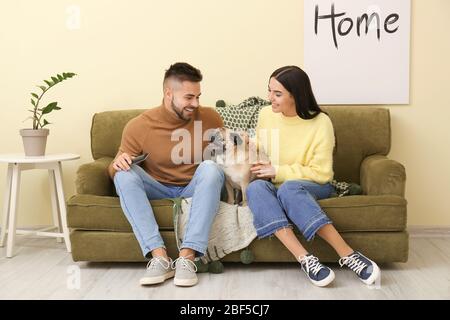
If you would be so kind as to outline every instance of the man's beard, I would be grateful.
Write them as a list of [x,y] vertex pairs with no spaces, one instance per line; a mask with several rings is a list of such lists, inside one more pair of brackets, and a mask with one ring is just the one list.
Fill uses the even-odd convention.
[[175,104],[174,103],[174,98],[172,98],[171,104],[172,110],[176,113],[179,118],[179,119],[187,121],[188,121],[192,118],[187,118],[184,116],[183,115],[183,109],[179,110]]

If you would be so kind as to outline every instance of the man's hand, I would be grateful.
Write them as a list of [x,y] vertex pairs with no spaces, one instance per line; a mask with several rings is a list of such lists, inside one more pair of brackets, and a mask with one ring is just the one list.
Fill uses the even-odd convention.
[[132,157],[127,153],[121,153],[120,155],[116,157],[116,158],[113,162],[112,166],[114,170],[119,171],[123,171],[121,170],[127,171],[130,169],[130,165],[132,162]]
[[276,170],[274,166],[271,165],[271,163],[264,162],[260,162],[256,164],[255,164],[250,168],[251,172],[256,174],[258,178],[275,178],[276,174]]

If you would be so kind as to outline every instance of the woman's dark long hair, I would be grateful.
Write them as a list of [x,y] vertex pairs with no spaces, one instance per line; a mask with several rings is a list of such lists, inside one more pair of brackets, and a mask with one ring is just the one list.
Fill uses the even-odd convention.
[[301,118],[306,120],[314,118],[323,111],[322,111],[317,103],[312,90],[310,80],[307,74],[303,70],[296,66],[286,66],[278,69],[273,72],[269,79],[273,77],[282,84],[285,89],[292,95],[295,101],[297,115]]
[[[282,84],[285,89],[294,97],[296,108],[296,112],[299,117],[306,120],[314,118],[322,112],[330,116],[326,112],[322,110],[317,103],[313,93],[309,77],[302,69],[296,66],[286,66],[278,69],[273,72],[269,79],[273,77]],[[335,139],[335,145],[333,153],[337,153],[337,139],[336,134],[334,131]]]

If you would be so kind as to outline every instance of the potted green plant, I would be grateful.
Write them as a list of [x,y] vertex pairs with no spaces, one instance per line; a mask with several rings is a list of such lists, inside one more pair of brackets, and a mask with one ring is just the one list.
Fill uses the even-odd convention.
[[41,94],[31,93],[32,98],[31,99],[32,109],[27,110],[33,114],[23,121],[30,119],[33,121],[33,125],[31,129],[21,129],[20,131],[23,141],[25,156],[43,156],[45,152],[47,137],[49,133],[49,129],[43,127],[52,124],[42,117],[47,115],[52,111],[61,109],[57,102],[52,102],[44,107],[40,107],[44,94],[57,84],[76,75],[75,73],[67,72],[53,76],[50,80],[44,80],[46,86],[42,85],[36,86],[42,90]]

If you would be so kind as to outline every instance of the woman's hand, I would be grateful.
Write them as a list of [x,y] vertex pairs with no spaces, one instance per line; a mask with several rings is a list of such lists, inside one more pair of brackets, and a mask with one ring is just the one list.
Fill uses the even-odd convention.
[[275,178],[276,174],[276,170],[274,166],[271,165],[271,163],[265,163],[259,162],[261,163],[254,164],[250,169],[252,173],[255,173],[258,178]]

